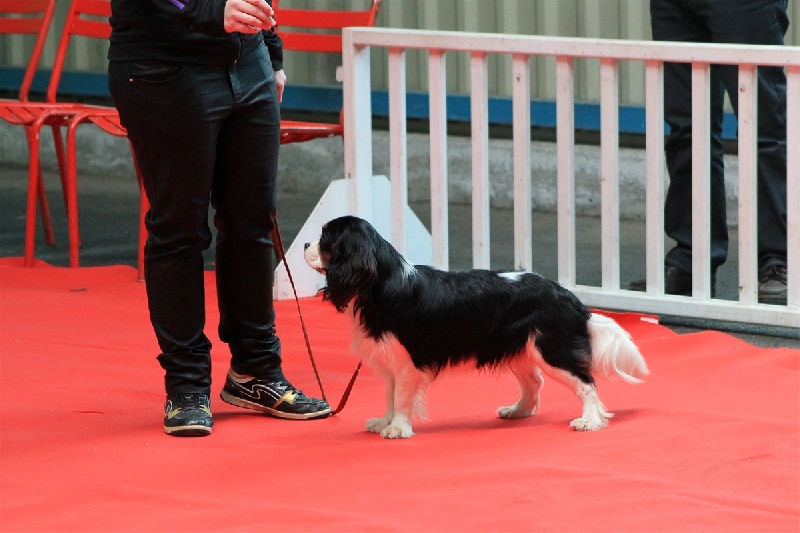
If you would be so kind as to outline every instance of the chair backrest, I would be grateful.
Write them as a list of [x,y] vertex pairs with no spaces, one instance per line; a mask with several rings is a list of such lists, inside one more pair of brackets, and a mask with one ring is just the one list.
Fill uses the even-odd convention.
[[50,102],[55,102],[61,76],[71,38],[77,36],[107,40],[111,34],[111,27],[108,19],[111,15],[111,7],[110,0],[73,0],[66,18],[56,54],[48,86],[46,99]]
[[363,10],[302,9],[289,7],[290,0],[274,0],[273,4],[277,25],[276,30],[283,41],[284,49],[297,51],[310,52],[338,53],[342,51],[342,43],[341,30],[346,27],[370,27],[374,26],[380,6],[382,0],[371,0],[370,8]]
[[56,0],[0,0],[0,34],[7,35],[36,35],[36,40],[23,77],[18,94],[18,99],[23,102],[28,101],[29,91],[39,63],[54,13]]

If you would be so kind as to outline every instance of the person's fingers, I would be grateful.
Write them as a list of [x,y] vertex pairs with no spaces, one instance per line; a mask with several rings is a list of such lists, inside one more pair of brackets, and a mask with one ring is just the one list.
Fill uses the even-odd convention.
[[227,0],[224,11],[224,27],[227,32],[254,33],[264,30],[270,30],[275,24],[274,13],[268,3],[264,0]]
[[282,69],[275,72],[276,85],[277,89],[278,99],[278,103],[282,102],[282,97],[287,81],[287,77],[283,69]]

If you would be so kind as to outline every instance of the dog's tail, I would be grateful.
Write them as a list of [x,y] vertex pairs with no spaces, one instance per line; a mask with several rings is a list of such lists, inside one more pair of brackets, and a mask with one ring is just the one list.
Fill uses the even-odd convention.
[[616,375],[631,383],[640,383],[649,372],[646,363],[639,350],[632,341],[630,336],[616,321],[604,315],[593,313],[588,322],[588,326],[591,340],[592,358],[592,371],[601,376],[608,378]]

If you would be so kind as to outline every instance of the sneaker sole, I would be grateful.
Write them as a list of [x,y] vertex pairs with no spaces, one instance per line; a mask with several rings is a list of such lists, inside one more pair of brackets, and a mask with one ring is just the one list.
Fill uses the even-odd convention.
[[207,426],[199,425],[189,425],[187,426],[182,426],[172,427],[164,426],[164,432],[169,435],[174,436],[185,436],[189,437],[194,436],[205,436],[211,434],[212,428]]
[[288,413],[276,410],[257,403],[241,399],[228,393],[223,389],[220,394],[220,398],[228,404],[243,408],[250,409],[262,412],[274,417],[293,420],[304,420],[320,418],[324,418],[330,415],[330,408],[312,413],[300,414],[292,413]]

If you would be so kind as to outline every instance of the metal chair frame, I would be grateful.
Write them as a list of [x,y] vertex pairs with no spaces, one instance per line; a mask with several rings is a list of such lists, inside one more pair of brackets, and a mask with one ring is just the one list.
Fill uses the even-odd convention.
[[[281,0],[274,0],[273,4],[278,24],[275,30],[282,39],[285,50],[321,53],[342,53],[342,39],[341,30],[346,27],[374,27],[382,0],[372,0],[369,8],[365,10],[334,10],[289,8],[281,7]],[[341,111],[338,123],[289,120],[281,120],[281,144],[310,141],[314,139],[338,136],[343,137],[344,129],[343,114]]]
[[[27,101],[4,105],[3,112],[15,118],[15,123],[24,125],[29,131],[29,173],[24,264],[31,267],[34,262],[36,223],[36,196],[42,182],[39,156],[41,129],[47,125],[51,126],[56,140],[56,149],[62,174],[62,185],[65,197],[68,226],[70,267],[78,267],[80,263],[79,255],[80,243],[78,219],[76,130],[79,125],[92,122],[107,133],[119,137],[127,137],[127,132],[120,123],[116,109],[112,107],[62,101],[57,98],[60,79],[71,40],[75,37],[81,37],[107,40],[112,32],[108,19],[111,14],[110,0],[72,0],[61,35],[50,76],[45,101],[38,103]],[[143,190],[141,176],[134,156],[134,163],[141,193],[139,246],[138,255],[138,274],[141,280],[144,276],[143,246],[145,239],[144,217],[149,207]],[[65,147],[61,135],[61,127],[67,128],[67,142]]]

